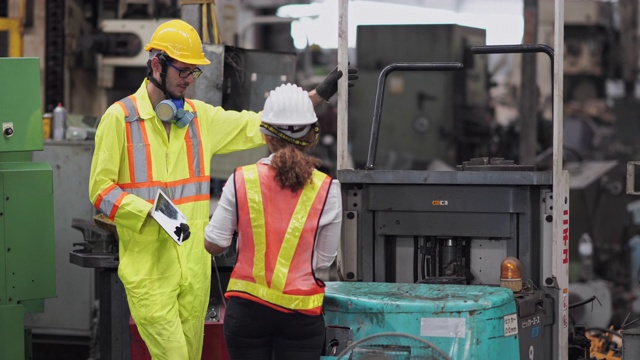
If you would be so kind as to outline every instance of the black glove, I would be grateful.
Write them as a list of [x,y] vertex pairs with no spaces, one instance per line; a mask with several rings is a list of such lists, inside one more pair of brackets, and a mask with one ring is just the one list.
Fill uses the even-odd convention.
[[182,241],[186,241],[190,236],[189,226],[185,223],[181,223],[180,226],[176,226],[174,233],[178,236],[179,239],[182,234]]
[[[332,70],[322,82],[315,89],[317,94],[327,102],[337,91],[338,87],[338,81],[343,75],[342,71],[337,67]],[[358,69],[350,67],[348,69],[348,88],[353,87],[355,84],[351,82],[358,79]]]

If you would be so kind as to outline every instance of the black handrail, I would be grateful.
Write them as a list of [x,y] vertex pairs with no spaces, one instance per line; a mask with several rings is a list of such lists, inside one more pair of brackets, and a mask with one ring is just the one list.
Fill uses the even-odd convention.
[[475,54],[487,54],[510,53],[537,53],[541,52],[545,53],[549,56],[552,61],[552,65],[553,67],[554,50],[550,46],[542,44],[517,44],[515,45],[480,45],[471,47],[471,52]]
[[377,89],[375,102],[368,156],[367,160],[366,169],[370,170],[374,169],[374,164],[376,156],[380,120],[384,94],[386,78],[391,72],[398,71],[455,71],[464,69],[463,64],[458,62],[431,62],[429,63],[393,63],[385,67],[381,72],[378,79]]
[[554,49],[548,45],[540,44],[518,44],[514,45],[486,45],[472,46],[470,49],[473,54],[490,54],[513,53],[546,53],[550,59],[551,65],[551,82],[552,86],[551,91],[551,95],[552,107],[554,104],[554,90],[553,86],[554,68]]

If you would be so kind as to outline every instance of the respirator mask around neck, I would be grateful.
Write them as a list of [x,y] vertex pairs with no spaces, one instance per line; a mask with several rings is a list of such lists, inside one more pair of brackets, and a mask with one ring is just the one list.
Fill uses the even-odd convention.
[[184,99],[179,99],[169,98],[162,101],[156,105],[155,110],[156,114],[161,121],[175,124],[179,128],[183,128],[191,122],[195,116],[192,112],[184,109]]

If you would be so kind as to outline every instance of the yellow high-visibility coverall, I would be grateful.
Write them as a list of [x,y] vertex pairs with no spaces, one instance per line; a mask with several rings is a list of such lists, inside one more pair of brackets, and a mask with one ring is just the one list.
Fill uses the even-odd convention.
[[[135,94],[111,105],[104,114],[97,129],[90,176],[89,195],[94,206],[115,221],[119,239],[119,263],[118,274],[125,288],[130,309],[139,331],[154,359],[201,359],[204,331],[204,324],[210,293],[211,257],[204,248],[204,228],[208,222],[210,210],[210,168],[212,156],[256,147],[265,143],[259,129],[260,113],[228,111],[196,100],[185,101],[185,110],[196,111],[196,118],[187,126],[182,128],[172,125],[169,139],[161,121],[157,118],[146,89],[148,80],[145,80]],[[148,215],[158,189],[162,189],[187,217],[192,236],[180,246],[169,237],[153,218]]]

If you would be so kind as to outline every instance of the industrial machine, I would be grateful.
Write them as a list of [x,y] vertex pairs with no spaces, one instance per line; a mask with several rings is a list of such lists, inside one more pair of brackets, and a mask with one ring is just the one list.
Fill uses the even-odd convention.
[[476,57],[469,51],[472,45],[485,45],[485,30],[452,24],[418,24],[414,25],[361,25],[357,27],[357,66],[359,73],[358,85],[349,91],[349,140],[352,145],[352,154],[356,167],[362,167],[366,161],[370,124],[373,114],[371,105],[376,97],[376,81],[381,70],[390,63],[454,61],[464,63],[466,71],[448,72],[395,72],[389,75],[382,117],[394,119],[380,124],[380,132],[388,135],[380,138],[379,148],[380,158],[377,165],[378,169],[427,169],[434,161],[439,160],[451,166],[479,155],[490,142],[489,122],[485,121],[489,106],[487,57]]
[[[324,357],[333,358],[353,342],[383,332],[405,333],[425,339],[453,359],[484,359],[488,353],[492,358],[527,359],[565,359],[567,352],[568,312],[568,244],[569,218],[568,175],[560,166],[548,171],[538,171],[532,166],[519,165],[504,159],[477,158],[464,162],[453,171],[405,170],[378,169],[375,162],[379,136],[390,135],[380,130],[386,79],[393,71],[463,71],[463,63],[443,63],[393,63],[384,68],[379,76],[367,162],[363,170],[338,169],[344,203],[343,244],[338,260],[339,282],[327,283],[325,304],[325,321],[328,327]],[[476,47],[475,53],[491,53],[491,47]],[[399,125],[408,118],[385,118]],[[529,45],[521,45],[522,51],[530,50]],[[555,144],[554,155],[562,153]],[[549,47],[539,47],[548,53]]]
[[[552,95],[562,94],[562,69],[572,64],[577,54],[570,43],[567,55],[553,59],[553,49],[546,49],[553,63],[551,92],[553,99],[553,160],[544,171],[500,159],[481,158],[461,163],[456,171],[409,171],[406,162],[395,162],[400,169],[387,167],[389,162],[375,163],[376,152],[390,143],[402,144],[401,150],[415,144],[421,152],[417,156],[430,156],[432,141],[419,147],[412,136],[404,133],[412,117],[405,114],[410,107],[381,109],[382,98],[394,93],[384,88],[386,72],[416,70],[416,64],[393,64],[383,69],[379,79],[373,113],[373,126],[364,170],[338,170],[345,207],[343,243],[338,265],[341,280],[357,283],[328,282],[325,305],[327,336],[324,357],[341,359],[353,345],[380,334],[387,334],[358,354],[398,354],[400,347],[425,347],[419,344],[398,346],[388,334],[417,336],[455,359],[501,358],[586,359],[602,358],[637,357],[639,327],[629,311],[629,292],[619,290],[618,283],[625,283],[630,276],[637,287],[637,236],[630,241],[636,263],[629,270],[629,248],[620,243],[632,228],[617,225],[628,224],[626,210],[640,213],[622,198],[616,161],[581,161],[562,165],[564,144],[579,135],[562,122],[562,102]],[[522,289],[505,290],[508,300],[502,303],[497,285],[504,285],[505,266],[512,258],[519,258],[518,274],[525,282]],[[623,331],[607,328],[610,321],[620,314],[629,318],[621,321]],[[569,258],[574,279],[585,281],[569,285]],[[620,126],[634,131],[638,126],[628,121]],[[506,49],[480,46],[482,53]],[[616,279],[615,288],[597,275]],[[578,226],[570,241],[569,223]],[[563,16],[561,12],[555,20],[557,32]],[[581,92],[574,86],[566,90],[575,95]],[[569,76],[581,68],[569,67]],[[389,88],[397,85],[389,75]],[[556,41],[556,48],[565,49],[561,41]],[[626,113],[636,114],[633,107],[627,107]],[[598,299],[591,311],[586,305]],[[556,12],[562,8],[562,1],[557,1]],[[396,105],[406,100],[384,102]],[[386,138],[377,147],[379,135]],[[628,177],[636,190],[638,182]],[[583,34],[570,32],[569,37]],[[498,321],[502,327],[487,319]]]
[[[388,74],[395,71],[461,71],[464,67],[463,63],[393,63],[383,69],[378,79],[367,161],[363,169],[338,169],[344,204],[343,241],[337,264],[341,282],[327,283],[325,306],[325,321],[328,327],[324,357],[338,357],[352,343],[379,333],[403,333],[424,339],[453,359],[507,358],[512,359],[568,359],[569,323],[568,309],[569,221],[569,179],[567,171],[562,170],[562,97],[554,98],[554,162],[551,170],[537,171],[534,166],[518,165],[505,159],[476,158],[459,164],[456,171],[404,170],[377,169],[378,136],[390,136],[389,132],[382,131],[382,106]],[[482,54],[504,51],[529,52],[529,45],[508,47],[475,46],[469,49],[470,53]],[[563,67],[553,57],[553,50],[546,46],[534,46],[533,50],[547,52],[556,68],[553,92],[557,94]],[[375,352],[390,354],[398,348],[379,342]],[[385,119],[399,126],[407,121],[406,117],[395,117],[392,110]],[[576,342],[578,351],[589,351],[585,342]]]
[[[327,300],[327,356],[382,331],[401,331],[431,339],[431,342],[451,357],[473,358],[489,350],[496,358],[565,358],[570,296],[565,271],[569,257],[574,261],[577,247],[567,247],[568,223],[580,227],[581,213],[570,211],[565,200],[568,178],[561,171],[562,161],[553,165],[554,171],[537,171],[502,159],[477,159],[462,163],[483,153],[483,145],[489,134],[482,116],[487,104],[487,84],[483,57],[473,56],[469,46],[484,44],[484,30],[454,25],[360,26],[358,35],[359,84],[351,92],[350,129],[357,166],[365,170],[340,170],[338,177],[342,182],[345,199],[344,248],[341,250],[339,264],[342,283],[328,283]],[[295,55],[274,54],[221,45],[205,45],[208,58],[225,59],[210,66],[191,96],[234,109],[259,109],[264,92],[286,81],[290,83]],[[96,270],[97,297],[100,298],[100,340],[101,356],[145,358],[143,345],[130,321],[123,292],[115,273],[118,266],[113,236],[95,228],[94,224],[75,220],[61,225],[81,230],[87,242],[71,253],[71,263]],[[161,19],[170,14],[150,10],[146,16],[126,17],[119,9],[117,18],[100,21],[102,33],[94,44],[103,50],[97,61],[102,107],[132,91],[144,74],[144,52],[139,48]],[[581,28],[566,31],[571,41],[564,49],[566,73],[580,81],[567,83],[564,93],[578,98],[600,92],[604,83],[590,69],[606,72],[602,50],[610,34],[599,27],[594,47]],[[72,53],[75,66],[83,59],[75,51],[65,51],[65,14],[84,14],[82,11],[64,11],[64,1],[47,1],[47,60],[45,106],[64,95],[63,66]],[[403,61],[463,61],[463,68],[424,72],[389,72],[385,111],[382,111],[382,101],[372,111],[379,111],[380,160],[368,162],[368,126],[372,114],[370,104],[379,93],[374,91],[378,73],[389,63]],[[226,276],[213,280],[209,317],[206,320],[206,356],[213,356],[225,308],[219,302]],[[502,281],[501,261],[516,256],[524,288],[518,292],[496,286]],[[226,155],[215,160],[213,178],[225,179],[236,165],[253,161],[261,152]],[[578,198],[572,192],[571,211],[580,203],[591,204],[595,175],[571,190],[585,198]],[[436,158],[460,166],[456,172],[422,171]],[[620,132],[633,139],[634,121],[620,122]],[[222,273],[233,266],[233,258],[217,258]],[[577,331],[572,336],[576,345],[585,335]],[[637,114],[635,103],[623,110],[625,113]],[[100,7],[113,7],[118,2],[97,2]],[[479,343],[486,337],[483,331],[491,331],[491,342]],[[2,257],[16,256],[14,245]],[[164,2],[122,1],[120,3],[162,3]],[[562,140],[553,155],[561,154]],[[570,235],[581,240],[582,231]],[[584,346],[575,345],[573,351],[584,350]],[[352,324],[364,319],[359,329]],[[257,4],[263,1],[245,1],[244,4]]]
[[38,58],[1,58],[0,63],[0,77],[8,83],[21,84],[5,92],[0,101],[0,121],[2,128],[0,143],[0,349],[0,359],[25,359],[31,355],[31,331],[25,328],[25,314],[44,311],[44,299],[56,296],[53,207],[53,185],[52,170],[49,163],[31,161],[32,152],[43,150],[42,107],[40,92],[40,66]]

